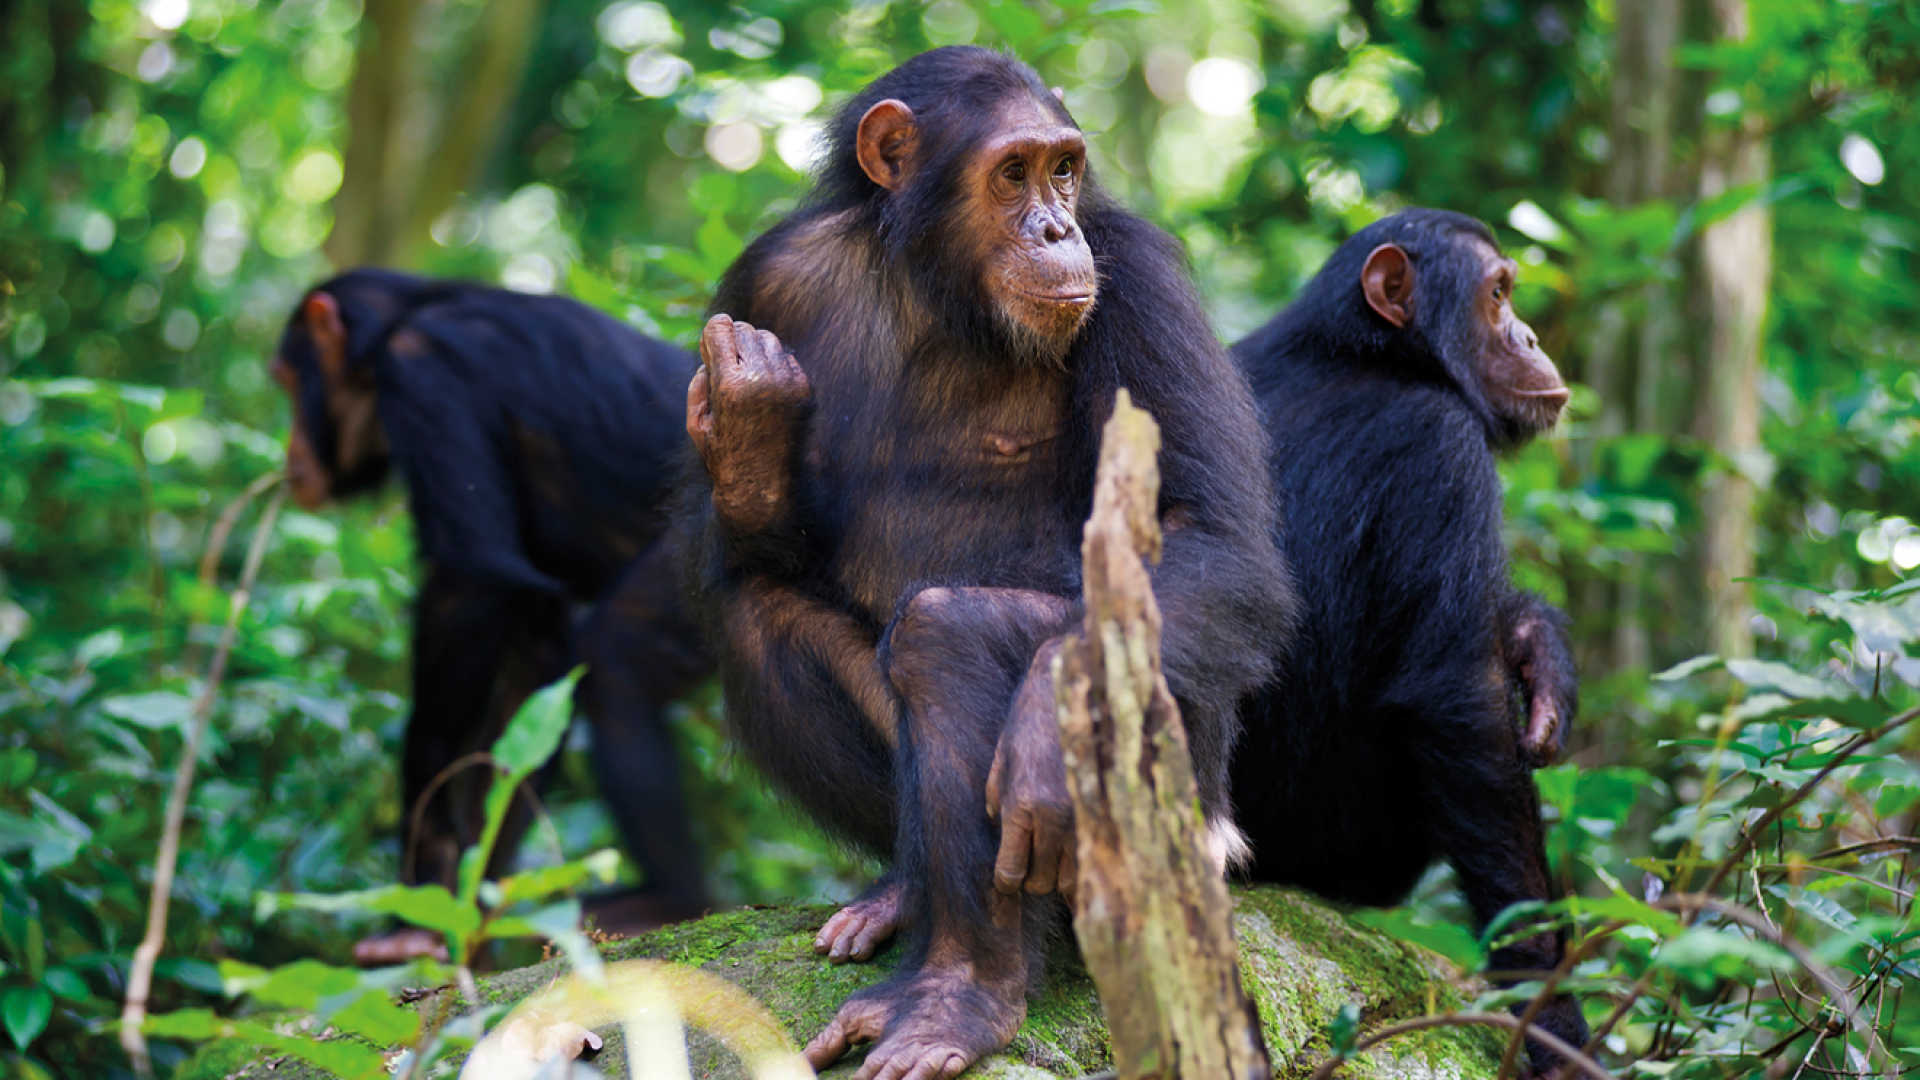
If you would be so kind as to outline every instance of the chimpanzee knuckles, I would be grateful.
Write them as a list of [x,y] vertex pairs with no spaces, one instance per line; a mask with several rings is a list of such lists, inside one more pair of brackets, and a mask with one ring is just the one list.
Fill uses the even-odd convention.
[[790,406],[806,402],[810,396],[810,385],[799,363],[774,334],[721,314],[711,318],[703,331],[700,351],[707,379],[710,404],[722,412],[735,405],[751,408]]

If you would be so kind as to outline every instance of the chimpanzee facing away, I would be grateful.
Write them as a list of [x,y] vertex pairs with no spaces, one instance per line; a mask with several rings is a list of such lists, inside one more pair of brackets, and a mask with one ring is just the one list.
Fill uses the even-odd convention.
[[[583,659],[590,668],[579,695],[593,728],[594,761],[603,796],[646,880],[642,890],[601,907],[602,924],[644,926],[697,914],[708,904],[662,709],[710,670],[695,623],[682,619],[675,563],[662,539],[682,446],[683,387],[697,364],[692,354],[645,337],[608,316],[568,300],[362,268],[309,291],[290,319],[270,370],[295,403],[286,473],[294,499],[306,508],[373,489],[393,470],[405,480],[425,574],[416,603],[412,655],[414,700],[403,756],[403,880],[451,883],[460,850],[479,838],[486,770],[461,770],[418,812],[415,805],[442,770],[467,753],[486,749],[527,694]],[[384,964],[439,947],[434,934],[404,931],[360,942],[356,959]],[[527,819],[520,813],[498,848],[508,856]],[[594,605],[576,634],[574,605]]]
[[[1279,661],[1279,675],[1243,714],[1247,734],[1234,761],[1235,810],[1253,845],[1252,874],[1362,904],[1395,904],[1437,856],[1450,860],[1481,926],[1512,902],[1550,897],[1539,805],[1529,766],[1555,754],[1576,702],[1563,617],[1541,599],[1513,590],[1507,575],[1495,455],[1552,426],[1568,396],[1564,382],[1509,302],[1515,271],[1483,224],[1459,214],[1410,209],[1369,226],[1343,244],[1290,307],[1233,349],[1249,376],[1273,441],[1271,471],[1280,506],[1279,543],[1299,590],[1302,616]],[[1494,953],[1499,970],[1551,969],[1563,956],[1560,936],[1544,932]],[[1538,1019],[1577,1047],[1587,1032],[1576,1003],[1563,997]],[[1519,692],[1529,697],[1527,722],[1517,730],[1512,701]],[[1535,1047],[1536,1068],[1553,1060]]]
[[1189,728],[1205,810],[1225,849],[1228,765],[1238,700],[1264,681],[1291,602],[1270,533],[1272,501],[1258,463],[1264,443],[1245,382],[1209,331],[1174,243],[1090,185],[1082,135],[1061,103],[1023,63],[981,48],[949,47],[920,55],[865,88],[831,122],[825,166],[808,203],[752,245],[723,278],[688,398],[688,428],[702,461],[687,499],[701,537],[689,568],[697,605],[717,644],[732,726],[758,764],[828,828],[894,860],[894,875],[867,913],[909,928],[909,955],[895,979],[854,996],[806,1050],[816,1068],[871,1040],[859,1078],[950,1077],[1010,1040],[1022,1018],[1034,947],[1062,906],[1049,894],[1073,876],[1071,808],[1057,742],[1049,661],[1079,619],[1079,541],[1090,504],[1099,430],[1122,386],[1163,428],[1161,512],[1168,536],[1154,582],[1165,616],[1165,669]]

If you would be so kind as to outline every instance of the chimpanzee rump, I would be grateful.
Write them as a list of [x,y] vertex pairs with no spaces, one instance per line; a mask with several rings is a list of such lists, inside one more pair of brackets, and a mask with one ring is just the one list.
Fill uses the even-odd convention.
[[[604,797],[645,877],[644,891],[602,911],[602,919],[635,927],[699,913],[707,902],[662,709],[711,669],[694,626],[682,620],[673,559],[664,540],[671,492],[683,452],[683,393],[696,358],[574,301],[362,268],[310,290],[287,325],[271,371],[296,404],[286,460],[291,493],[306,508],[373,489],[395,470],[406,483],[424,574],[416,604],[412,655],[414,701],[402,763],[404,881],[450,883],[460,850],[479,838],[486,771],[457,772],[412,822],[418,799],[452,761],[488,746],[526,695],[581,660],[590,666],[579,696],[593,727],[594,762]],[[385,962],[434,944],[416,933],[362,942],[362,962]],[[521,813],[498,850],[509,855],[525,817]],[[593,605],[577,634],[574,605]]]
[[697,605],[716,642],[732,725],[759,765],[827,827],[895,860],[895,879],[875,917],[889,925],[904,912],[911,948],[897,978],[854,996],[807,1050],[816,1067],[875,1039],[858,1077],[949,1077],[1010,1040],[1023,1015],[1032,941],[1059,909],[1048,893],[1072,878],[1072,821],[1053,713],[1049,659],[1079,618],[1079,535],[1090,505],[1099,431],[1123,385],[1163,428],[1161,512],[1168,539],[1154,582],[1165,616],[1165,669],[1188,726],[1206,813],[1228,835],[1227,769],[1239,699],[1263,681],[1291,603],[1270,534],[1272,500],[1259,466],[1264,443],[1245,382],[1213,337],[1174,243],[1089,185],[1083,138],[1060,102],[1024,64],[984,49],[956,47],[921,54],[860,92],[831,122],[824,170],[807,204],[752,245],[722,281],[688,400],[688,428],[703,464],[688,496],[703,537],[690,569]]
[[[1278,541],[1299,590],[1302,614],[1272,684],[1250,702],[1233,771],[1236,815],[1253,843],[1252,876],[1304,886],[1331,897],[1368,904],[1396,904],[1437,857],[1451,861],[1480,926],[1512,902],[1550,898],[1538,798],[1528,767],[1553,755],[1576,704],[1563,618],[1542,600],[1514,590],[1508,579],[1495,455],[1552,426],[1567,397],[1567,388],[1509,302],[1515,269],[1482,223],[1454,213],[1411,209],[1370,225],[1343,244],[1289,308],[1233,349],[1249,375],[1272,440],[1271,475],[1281,505]],[[1496,969],[1551,969],[1563,955],[1560,935],[1545,932],[1495,952]],[[1550,1030],[1579,1046],[1587,1031],[1576,1003],[1562,997],[1538,1018]],[[1511,704],[1517,691],[1529,697],[1525,732],[1517,729]],[[1535,1048],[1536,1068],[1553,1060]]]

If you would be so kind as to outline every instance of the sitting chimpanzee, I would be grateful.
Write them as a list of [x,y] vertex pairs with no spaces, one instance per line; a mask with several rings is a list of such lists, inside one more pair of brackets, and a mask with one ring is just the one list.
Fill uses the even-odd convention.
[[854,996],[806,1050],[816,1067],[874,1040],[858,1077],[950,1077],[1010,1040],[1021,1020],[1036,938],[1062,907],[1049,893],[1073,875],[1071,810],[1057,739],[1049,663],[1061,636],[1079,625],[1080,529],[1089,510],[1100,427],[1122,386],[1161,424],[1165,553],[1153,579],[1165,616],[1165,670],[1189,728],[1205,812],[1227,847],[1227,767],[1238,700],[1263,682],[1290,603],[1272,540],[1271,497],[1259,465],[1263,441],[1246,384],[1209,329],[1174,243],[1090,185],[1083,137],[1062,104],[1023,63],[981,48],[953,47],[925,53],[877,80],[843,108],[828,129],[828,155],[810,201],[750,247],[723,279],[688,400],[688,428],[705,467],[687,494],[702,535],[689,568],[698,607],[716,641],[732,726],[756,761],[826,827],[894,860],[891,916],[903,907],[912,948],[895,979]]
[[[1253,845],[1252,875],[1367,904],[1398,903],[1437,856],[1450,860],[1481,926],[1512,902],[1550,898],[1539,805],[1529,766],[1553,756],[1574,709],[1573,676],[1562,616],[1541,599],[1514,590],[1507,577],[1496,455],[1553,425],[1569,392],[1533,334],[1509,306],[1515,271],[1483,224],[1458,214],[1411,209],[1366,227],[1340,247],[1291,306],[1233,350],[1249,375],[1272,438],[1272,477],[1280,502],[1279,543],[1300,593],[1301,616],[1272,685],[1251,703],[1233,769],[1235,810]],[[1499,970],[1552,969],[1562,957],[1562,937],[1542,932],[1493,954]],[[1563,997],[1539,1015],[1545,1028],[1579,1046],[1587,1031],[1576,1003]],[[1513,722],[1515,693],[1529,698],[1525,725]],[[1536,1068],[1554,1060],[1535,1047]]]
[[[708,905],[700,865],[691,838],[663,707],[710,671],[696,625],[682,620],[674,562],[661,539],[683,446],[684,389],[696,358],[573,301],[362,269],[314,287],[290,318],[271,370],[294,403],[286,476],[296,502],[310,508],[377,487],[392,469],[405,480],[424,570],[413,619],[413,711],[407,725],[403,763],[403,880],[451,884],[460,851],[478,839],[490,771],[446,768],[469,753],[486,750],[526,695],[582,660],[589,665],[579,696],[592,725],[596,771],[602,793],[644,877],[644,889],[596,906],[601,924],[640,928],[697,914]],[[436,935],[402,930],[359,943],[357,960],[382,964],[439,948]],[[509,856],[527,817],[518,812],[496,851]],[[593,605],[576,634],[574,605]],[[419,799],[438,779],[446,785],[422,806]]]

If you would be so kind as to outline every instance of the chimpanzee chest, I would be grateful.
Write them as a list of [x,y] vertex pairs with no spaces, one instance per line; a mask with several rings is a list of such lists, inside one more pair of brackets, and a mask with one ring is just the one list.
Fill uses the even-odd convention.
[[902,408],[896,398],[884,422],[860,429],[885,433],[861,446],[833,438],[833,423],[815,426],[808,456],[830,517],[840,525],[831,538],[832,574],[839,586],[877,621],[888,620],[907,593],[929,585],[986,585],[1061,590],[1071,586],[1078,536],[1067,500],[1071,452],[1067,444],[1064,390],[1039,379],[1002,387],[1000,393],[958,393],[939,398],[938,408]]

